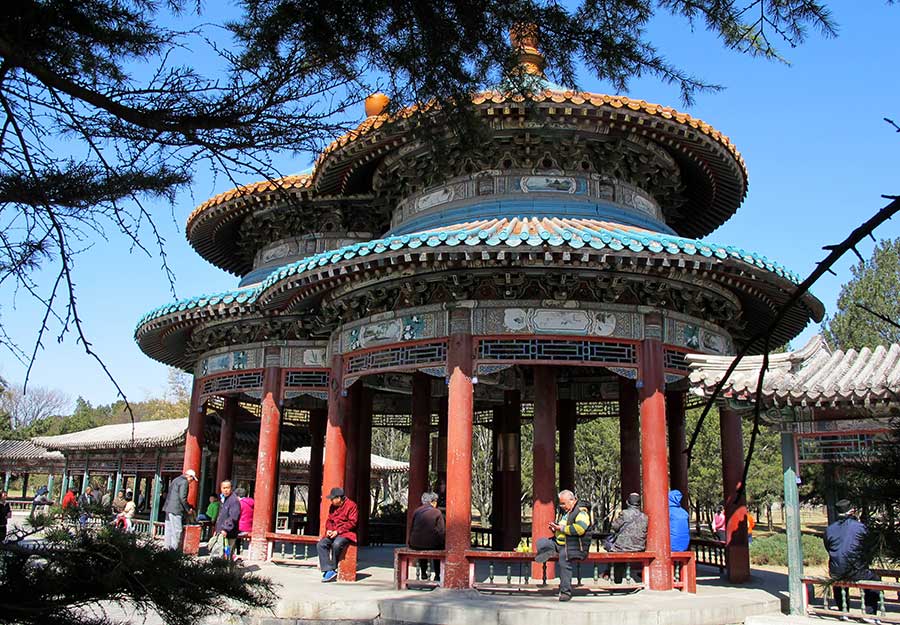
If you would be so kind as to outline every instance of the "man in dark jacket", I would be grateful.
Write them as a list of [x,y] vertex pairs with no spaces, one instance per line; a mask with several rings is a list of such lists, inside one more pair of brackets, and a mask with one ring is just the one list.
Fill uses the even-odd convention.
[[[438,495],[432,492],[425,492],[421,498],[422,505],[413,512],[412,521],[409,538],[409,548],[420,550],[443,550],[445,545],[445,524],[443,515],[437,507]],[[423,581],[428,578],[428,559],[421,559],[418,563]],[[440,560],[433,560],[434,580],[440,582]]]
[[687,551],[690,543],[690,529],[688,512],[681,505],[682,499],[682,495],[681,491],[674,489],[669,492],[669,518],[671,551],[676,552]]
[[639,493],[630,493],[626,501],[626,506],[611,525],[612,534],[607,538],[604,545],[608,552],[640,552],[645,551],[648,525],[648,516],[642,512],[640,506],[641,502]]
[[[879,576],[869,569],[868,559],[863,552],[863,541],[867,532],[867,527],[856,518],[856,510],[847,499],[836,502],[836,510],[838,514],[838,520],[828,526],[825,531],[824,544],[829,556],[829,574],[833,579],[847,581],[880,580]],[[866,590],[864,594],[865,612],[869,614],[876,614],[879,592]],[[839,595],[844,589],[834,586],[833,590],[836,606],[848,605]]]
[[189,469],[182,475],[174,479],[171,483],[163,508],[165,515],[165,549],[175,550],[181,547],[184,517],[190,514],[194,510],[188,503],[189,482],[197,480],[195,470]]
[[572,596],[571,582],[573,571],[572,562],[583,560],[589,551],[591,538],[588,532],[591,524],[589,510],[586,506],[580,505],[574,494],[568,490],[563,490],[557,495],[562,512],[557,521],[549,523],[549,529],[554,532],[554,538],[542,538],[537,541],[535,561],[540,563],[547,562],[554,554],[558,553],[559,597],[559,601],[570,601]]
[[337,579],[337,564],[348,545],[356,542],[357,538],[356,532],[358,519],[358,510],[356,504],[347,498],[342,488],[332,488],[328,496],[331,501],[325,527],[325,534],[316,545],[321,569],[323,573],[322,582],[331,582]]
[[[239,533],[239,522],[241,510],[239,498],[232,492],[232,482],[227,480],[221,483],[221,503],[216,521],[215,530],[223,547],[223,554],[226,559],[230,559],[234,550],[235,542]],[[211,549],[210,555],[214,555]]]

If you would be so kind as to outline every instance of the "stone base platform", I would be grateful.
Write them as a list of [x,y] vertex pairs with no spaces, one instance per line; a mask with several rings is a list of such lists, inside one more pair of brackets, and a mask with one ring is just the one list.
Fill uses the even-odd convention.
[[764,574],[747,586],[731,586],[721,580],[714,569],[701,569],[697,595],[678,592],[643,592],[621,595],[576,595],[570,603],[560,603],[555,595],[541,594],[533,595],[485,594],[473,591],[452,591],[439,589],[431,591],[395,591],[392,585],[392,569],[386,565],[392,551],[386,548],[361,550],[358,581],[354,583],[321,583],[319,571],[311,568],[267,564],[245,567],[270,578],[281,586],[278,592],[281,598],[273,614],[253,616],[248,619],[252,625],[319,625],[343,623],[359,625],[555,625],[573,619],[584,625],[736,625],[753,615],[778,615],[782,608],[778,592],[763,589],[774,584]]

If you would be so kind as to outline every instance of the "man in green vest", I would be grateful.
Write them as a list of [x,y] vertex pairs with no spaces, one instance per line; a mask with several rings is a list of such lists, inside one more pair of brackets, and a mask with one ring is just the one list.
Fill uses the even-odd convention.
[[556,521],[547,525],[554,533],[554,538],[544,538],[537,541],[535,561],[540,563],[547,562],[554,554],[558,553],[558,573],[560,582],[559,601],[570,601],[572,596],[572,586],[573,562],[583,560],[589,551],[591,538],[588,531],[591,525],[589,509],[579,503],[573,492],[568,490],[563,490],[558,495],[559,503],[562,510]]

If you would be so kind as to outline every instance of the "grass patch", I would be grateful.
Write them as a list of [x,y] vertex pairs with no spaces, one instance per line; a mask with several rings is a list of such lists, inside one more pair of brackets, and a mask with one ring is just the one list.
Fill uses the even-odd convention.
[[[787,566],[787,538],[785,534],[774,534],[766,537],[755,538],[750,546],[750,557],[753,564],[762,565]],[[803,564],[807,566],[824,564],[829,559],[821,537],[803,534],[801,538],[803,557]]]

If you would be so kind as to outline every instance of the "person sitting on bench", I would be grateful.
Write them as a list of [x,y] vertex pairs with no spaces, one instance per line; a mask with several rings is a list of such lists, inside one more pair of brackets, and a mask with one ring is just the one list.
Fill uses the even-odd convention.
[[589,531],[591,524],[589,509],[578,501],[574,494],[568,490],[564,490],[557,494],[562,513],[556,521],[549,523],[549,529],[554,532],[554,538],[542,538],[537,541],[535,561],[543,564],[558,552],[559,601],[570,601],[572,596],[572,588],[573,562],[583,560],[589,551],[591,537]]
[[337,580],[337,565],[346,548],[351,544],[355,544],[357,540],[358,509],[356,504],[347,498],[342,488],[335,487],[329,492],[328,497],[331,501],[325,527],[325,535],[316,543],[323,583]]

